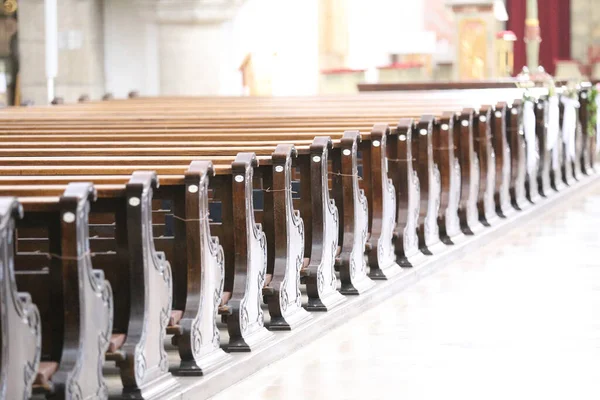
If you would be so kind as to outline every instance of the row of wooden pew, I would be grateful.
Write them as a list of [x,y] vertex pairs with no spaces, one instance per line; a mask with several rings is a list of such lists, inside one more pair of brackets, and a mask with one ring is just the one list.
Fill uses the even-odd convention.
[[[521,89],[490,89],[364,94],[353,96],[290,98],[137,98],[46,107],[12,108],[0,111],[0,240],[2,284],[0,290],[2,329],[0,399],[30,398],[31,393],[69,399],[108,398],[107,364],[114,361],[121,378],[123,398],[155,399],[178,389],[177,376],[205,375],[232,362],[232,352],[249,352],[273,339],[272,330],[292,330],[312,319],[312,312],[330,311],[349,297],[376,289],[375,280],[391,279],[433,254],[450,250],[452,245],[554,194],[593,172],[597,141],[588,128],[587,87],[580,90],[574,157],[562,139],[550,147],[548,126],[554,112],[544,91],[534,106],[535,132],[533,141],[524,135],[524,101]],[[167,348],[177,349],[179,365],[170,365]]]

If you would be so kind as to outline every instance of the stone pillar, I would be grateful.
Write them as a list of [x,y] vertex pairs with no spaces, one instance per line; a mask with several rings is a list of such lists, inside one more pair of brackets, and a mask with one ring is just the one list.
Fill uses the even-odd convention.
[[219,21],[189,24],[190,23],[162,22],[158,26],[158,42],[160,81],[160,93],[164,95],[192,95],[196,94],[213,95],[219,94],[221,81],[220,68],[224,63],[227,46],[226,33]]
[[319,66],[320,70],[340,68],[347,66],[349,47],[348,18],[347,12],[348,4],[348,0],[322,0],[318,2],[319,24]]
[[[58,73],[55,83],[56,96],[63,97],[66,103],[75,103],[81,94],[87,94],[93,99],[100,99],[104,91],[103,11],[101,0],[58,0],[59,57],[58,62]],[[21,97],[23,101],[31,100],[38,104],[46,104],[44,28],[44,0],[28,0],[18,2],[18,8]]]
[[156,25],[157,39],[157,50],[159,77],[159,91],[161,95],[216,95],[220,94],[224,77],[222,66],[226,64],[231,46],[231,36],[227,25],[242,4],[244,0],[217,0],[208,2],[201,0],[140,1],[136,3],[144,7],[145,18],[153,21]]

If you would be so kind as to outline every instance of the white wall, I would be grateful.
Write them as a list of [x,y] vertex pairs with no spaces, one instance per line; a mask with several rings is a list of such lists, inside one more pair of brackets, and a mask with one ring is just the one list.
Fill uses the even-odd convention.
[[111,92],[117,97],[124,98],[130,90],[137,90],[143,95],[157,95],[159,91],[158,58],[157,49],[157,28],[154,24],[146,22],[133,2],[120,0],[104,0],[104,31],[105,39],[104,57],[106,91]]
[[414,33],[424,31],[424,2],[420,0],[348,0],[349,8],[348,12],[349,24],[349,56],[348,63],[351,68],[365,68],[388,64],[388,53],[396,52],[398,48],[414,39]]
[[242,94],[240,64],[248,52],[277,52],[276,63],[274,67],[273,90],[275,95],[291,95],[316,94],[318,87],[318,19],[317,0],[246,0],[233,20],[222,24],[200,23],[172,23],[156,24],[145,21],[132,1],[105,0],[105,57],[106,89],[119,97],[124,97],[130,90],[137,89],[143,95],[169,94],[174,95],[237,95]]
[[238,14],[226,27],[231,39],[232,49],[228,58],[227,74],[222,92],[227,93],[240,89],[232,89],[228,83],[240,84],[241,77],[238,69],[245,56],[251,51],[267,55],[276,54],[273,69],[273,95],[305,95],[316,94],[318,89],[318,0],[248,0],[241,8]]

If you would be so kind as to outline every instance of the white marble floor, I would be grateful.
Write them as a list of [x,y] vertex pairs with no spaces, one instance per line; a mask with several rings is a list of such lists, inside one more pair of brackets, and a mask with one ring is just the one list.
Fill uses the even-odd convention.
[[235,399],[328,399],[600,399],[600,234],[600,184],[573,199],[549,211],[536,222],[515,230],[484,247],[471,256],[453,263],[442,270],[304,347],[216,396],[216,400]]

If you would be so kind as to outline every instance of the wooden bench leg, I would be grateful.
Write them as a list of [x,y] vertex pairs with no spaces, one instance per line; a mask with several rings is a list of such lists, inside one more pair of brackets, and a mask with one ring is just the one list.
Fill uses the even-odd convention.
[[337,288],[337,278],[334,271],[335,257],[337,252],[340,220],[335,201],[329,197],[328,157],[332,147],[332,143],[330,137],[316,137],[310,147],[310,154],[306,156],[301,156],[299,162],[302,177],[301,184],[303,203],[307,205],[304,216],[306,222],[310,219],[311,229],[306,231],[306,236],[305,240],[310,241],[310,249],[308,266],[303,270],[303,280],[306,285],[308,300],[305,308],[310,311],[329,311],[346,300],[339,292]]
[[23,214],[22,208],[15,198],[5,198],[0,198],[0,277],[0,303],[0,328],[2,332],[1,352],[2,356],[0,380],[0,391],[6,399],[27,399],[31,396],[32,386],[40,362],[41,352],[41,322],[38,308],[33,304],[29,293],[18,293],[16,285],[14,271],[14,240],[15,220],[20,219]]
[[460,191],[460,164],[455,156],[454,133],[454,124],[455,116],[451,113],[446,113],[434,123],[432,140],[434,160],[439,167],[441,188],[440,195],[440,208],[438,212],[438,223],[441,241],[448,245],[455,244],[460,238],[464,236],[460,228],[460,223],[458,215],[458,210]]
[[506,218],[511,216],[515,211],[510,202],[511,157],[507,139],[507,107],[506,103],[499,103],[496,107],[491,125],[492,129],[492,139],[495,156],[496,172],[496,178],[494,198],[497,213],[502,217]]
[[424,254],[418,248],[417,222],[420,206],[420,183],[417,173],[413,168],[413,159],[412,140],[414,129],[413,119],[401,119],[397,126],[396,135],[391,136],[389,151],[390,156],[388,161],[393,184],[396,190],[397,208],[397,221],[394,233],[394,245],[397,263],[403,267],[411,267],[417,264],[425,258]]
[[363,190],[359,188],[358,165],[358,147],[360,140],[360,133],[356,131],[346,131],[340,141],[340,148],[335,150],[333,162],[333,186],[337,205],[342,214],[339,243],[341,247],[341,251],[336,263],[339,268],[341,286],[340,293],[348,295],[357,295],[363,293],[373,287],[375,283],[368,277],[365,255],[365,249],[368,233],[368,204]]
[[96,193],[92,185],[87,183],[71,183],[60,199],[60,229],[61,233],[60,244],[50,246],[59,249],[57,256],[62,268],[65,335],[59,367],[52,377],[54,388],[54,395],[58,398],[107,398],[108,392],[102,373],[102,368],[112,329],[113,301],[111,287],[100,270],[93,270],[89,253],[88,220],[90,201],[95,199]]
[[272,213],[274,240],[274,265],[272,279],[269,285],[263,289],[271,318],[269,326],[269,330],[290,330],[306,322],[312,317],[302,306],[300,287],[300,272],[303,266],[304,254],[304,223],[298,211],[294,210],[292,195],[291,179],[293,158],[298,155],[293,145],[278,145],[272,155],[272,166],[263,173],[263,186],[267,187],[265,194],[265,213]]
[[363,160],[364,187],[369,207],[369,227],[370,235],[367,243],[368,257],[370,267],[369,278],[374,279],[387,279],[398,274],[402,271],[396,261],[393,244],[393,237],[396,221],[396,191],[392,182],[388,177],[387,154],[387,141],[390,131],[388,124],[378,124],[373,127],[369,140],[364,140],[361,144],[361,149]]
[[176,331],[172,341],[178,348],[181,361],[177,374],[187,376],[204,375],[230,361],[231,357],[220,348],[220,334],[217,325],[218,310],[221,303],[224,284],[224,254],[218,238],[211,236],[208,206],[208,192],[209,180],[214,174],[212,163],[208,161],[193,161],[185,175],[185,192],[183,210],[174,209],[175,215],[183,215],[182,222],[186,225],[182,235],[185,239],[187,260],[186,299],[181,320],[177,322]]
[[131,284],[131,307],[126,339],[118,354],[108,353],[107,358],[115,360],[120,369],[121,377],[124,386],[122,395],[142,399],[155,399],[179,386],[168,370],[169,366],[167,355],[163,344],[170,315],[172,299],[172,277],[171,268],[163,253],[155,251],[152,229],[152,202],[153,192],[158,185],[156,173],[141,171],[134,173],[126,186],[127,242]]
[[473,122],[474,113],[472,109],[466,109],[461,113],[460,120],[460,125],[459,158],[461,166],[461,199],[459,209],[459,215],[462,232],[468,235],[472,235],[483,229],[483,225],[479,221],[477,202],[479,187],[479,179],[480,173],[479,160],[474,150],[473,131]]
[[231,298],[228,303],[232,313],[227,318],[227,322],[230,339],[228,351],[251,351],[273,336],[264,326],[264,316],[261,308],[262,292],[265,283],[267,257],[266,238],[261,226],[255,222],[252,192],[254,168],[258,166],[258,162],[254,153],[239,153],[232,165],[233,180],[232,185],[233,197],[232,210],[224,210],[224,212],[231,212],[233,216],[234,228],[233,232],[235,251],[235,274]]
[[418,224],[419,246],[422,252],[427,255],[436,254],[444,250],[446,246],[440,240],[440,236],[438,224],[438,217],[440,204],[441,186],[441,180],[439,168],[433,157],[433,124],[434,118],[431,116],[423,116],[417,124],[416,129],[416,133],[413,139],[413,144],[416,154],[418,175],[421,186],[420,208]]

